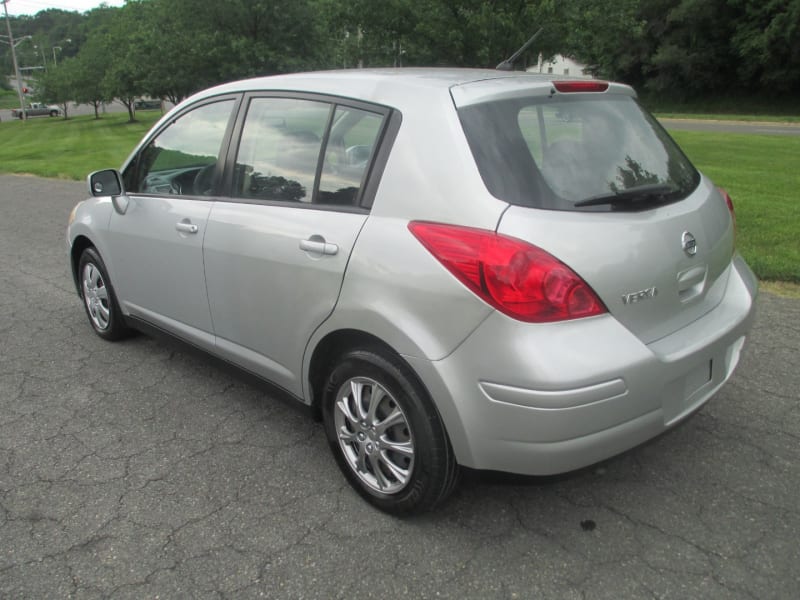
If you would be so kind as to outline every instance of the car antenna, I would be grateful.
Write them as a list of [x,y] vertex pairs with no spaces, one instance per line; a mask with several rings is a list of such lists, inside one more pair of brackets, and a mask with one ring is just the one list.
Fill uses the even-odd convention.
[[524,53],[542,32],[544,27],[540,27],[525,44],[510,57],[497,65],[494,69],[502,71],[512,71],[515,63],[522,53]]

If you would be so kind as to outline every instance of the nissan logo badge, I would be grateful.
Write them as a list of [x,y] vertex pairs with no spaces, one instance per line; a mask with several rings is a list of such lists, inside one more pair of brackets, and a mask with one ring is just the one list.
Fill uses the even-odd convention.
[[697,243],[695,238],[690,232],[686,231],[682,235],[682,247],[685,253],[689,256],[694,256],[697,251]]

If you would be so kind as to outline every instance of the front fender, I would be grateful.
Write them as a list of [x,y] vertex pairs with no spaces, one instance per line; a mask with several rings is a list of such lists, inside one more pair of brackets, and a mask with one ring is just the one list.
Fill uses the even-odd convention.
[[110,196],[86,199],[76,207],[74,219],[67,229],[67,237],[68,253],[73,279],[77,289],[78,283],[78,275],[76,271],[78,257],[74,256],[74,249],[78,239],[84,239],[97,249],[105,264],[110,278],[113,282],[115,272],[112,255],[108,250],[107,240],[110,220],[113,208]]

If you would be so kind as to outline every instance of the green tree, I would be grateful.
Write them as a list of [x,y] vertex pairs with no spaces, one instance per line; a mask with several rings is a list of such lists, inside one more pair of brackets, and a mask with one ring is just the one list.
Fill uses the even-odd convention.
[[224,3],[211,0],[176,0],[169,4],[186,3],[197,13],[198,3],[202,4],[202,11],[205,17],[204,31],[213,32],[211,45],[207,50],[209,61],[216,65],[218,82],[245,77],[314,69],[327,64],[317,0],[228,0]]
[[44,103],[55,104],[59,105],[62,111],[64,120],[68,119],[68,114],[69,102],[73,100],[75,91],[74,86],[76,66],[76,61],[73,57],[64,61],[56,67],[50,69],[39,77],[37,84],[36,97]]
[[204,19],[198,13],[197,6],[192,10],[189,2],[156,0],[145,4],[136,23],[137,28],[136,35],[140,42],[136,52],[147,59],[148,68],[143,75],[143,88],[148,95],[157,98],[166,98],[175,105],[191,94],[217,82],[217,68],[208,58],[215,43],[213,29],[203,25]]
[[99,109],[102,104],[113,99],[109,94],[107,87],[104,82],[107,70],[107,47],[103,44],[104,38],[97,36],[89,39],[82,47],[78,56],[69,60],[75,62],[72,66],[73,88],[73,94],[75,102],[93,106],[95,118],[99,120]]
[[135,120],[134,101],[146,91],[145,83],[150,65],[159,60],[166,60],[163,56],[148,55],[147,50],[148,35],[140,25],[147,16],[147,3],[130,1],[115,13],[107,26],[107,32],[98,33],[99,38],[96,42],[100,47],[105,48],[108,64],[101,84],[104,97],[118,99],[127,109],[130,123]]
[[763,89],[771,94],[776,93],[800,92],[800,0],[731,0],[731,4],[741,10],[741,17],[735,22],[732,43],[734,47],[740,80],[742,84]]
[[643,81],[642,68],[643,60],[650,51],[649,45],[648,24],[640,12],[641,0],[619,0],[613,3],[606,0],[574,0],[569,3],[555,4],[554,11],[565,27],[564,43],[559,53],[570,55],[588,66],[589,71],[597,76],[639,84]]
[[565,31],[558,3],[551,0],[509,0],[490,2],[483,0],[386,0],[377,11],[369,0],[356,0],[344,3],[336,0],[320,0],[321,9],[329,26],[327,32],[338,66],[442,66],[493,67],[511,55],[540,28],[544,26],[544,33],[520,60],[519,67],[535,62],[539,51],[548,57],[562,48]]

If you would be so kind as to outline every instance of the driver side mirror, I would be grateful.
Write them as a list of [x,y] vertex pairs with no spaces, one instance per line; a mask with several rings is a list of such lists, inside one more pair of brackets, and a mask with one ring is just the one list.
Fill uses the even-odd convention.
[[121,175],[116,169],[104,169],[106,170],[97,171],[90,174],[87,181],[90,194],[95,197],[111,196],[112,202],[116,211],[120,214],[125,214],[128,207],[128,197],[124,192]]

